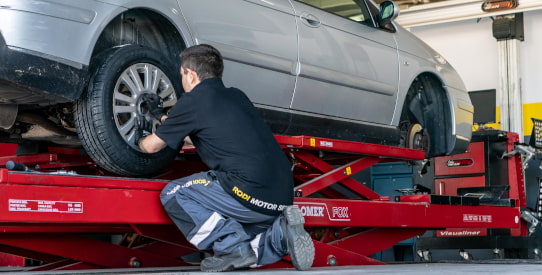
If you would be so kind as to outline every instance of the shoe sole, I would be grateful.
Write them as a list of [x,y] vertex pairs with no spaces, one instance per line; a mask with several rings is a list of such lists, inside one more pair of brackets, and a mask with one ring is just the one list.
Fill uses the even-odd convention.
[[214,264],[205,264],[207,258],[203,260],[200,266],[200,270],[206,272],[217,272],[230,271],[240,269],[247,269],[251,266],[257,264],[257,257],[253,251],[250,243],[244,244],[245,248],[248,248],[248,252],[246,251],[240,253],[240,257],[236,257],[229,261],[223,258],[222,261],[225,265],[217,265],[211,266]]
[[300,210],[297,206],[287,206],[283,212],[284,217],[286,218],[288,231],[286,232],[288,235],[287,241],[288,249],[292,262],[292,263],[297,270],[308,270],[312,265],[314,259],[315,253],[314,245],[311,237],[304,229],[304,218]]
[[231,271],[241,269],[248,269],[257,262],[257,258],[255,256],[251,256],[253,257],[244,258],[243,262],[233,263],[222,268],[213,269],[213,268],[206,269],[206,268],[202,266],[201,265],[200,270],[204,272],[218,272]]

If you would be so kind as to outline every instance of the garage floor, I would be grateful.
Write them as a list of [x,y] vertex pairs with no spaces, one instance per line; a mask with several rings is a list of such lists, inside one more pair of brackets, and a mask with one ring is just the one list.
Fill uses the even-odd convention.
[[[302,272],[291,269],[259,270],[253,270],[230,272],[224,274],[249,275],[262,274],[266,275],[277,274],[327,274],[338,274],[342,275],[357,274],[399,274],[403,275],[414,274],[434,274],[438,275],[459,274],[463,275],[468,274],[541,274],[542,270],[542,261],[528,260],[501,260],[499,261],[484,261],[469,263],[428,263],[396,264],[373,266],[322,267],[314,268],[309,271]],[[81,274],[147,274],[168,275],[205,274],[218,274],[200,272],[198,267],[184,268],[156,268],[126,269],[93,270],[42,272],[18,272],[18,274]],[[0,272],[17,271],[14,269],[0,269]]]

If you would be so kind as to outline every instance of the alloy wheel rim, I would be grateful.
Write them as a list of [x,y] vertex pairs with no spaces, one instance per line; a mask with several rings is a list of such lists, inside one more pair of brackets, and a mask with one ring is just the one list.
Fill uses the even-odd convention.
[[155,121],[142,111],[142,105],[145,94],[154,94],[159,96],[163,101],[163,106],[166,112],[174,106],[177,101],[177,97],[172,83],[165,73],[161,69],[154,65],[147,63],[138,63],[130,66],[119,75],[113,93],[113,116],[118,131],[121,137],[134,149],[139,150],[135,144],[136,116],[145,116],[148,120],[153,121],[153,131],[158,121]]

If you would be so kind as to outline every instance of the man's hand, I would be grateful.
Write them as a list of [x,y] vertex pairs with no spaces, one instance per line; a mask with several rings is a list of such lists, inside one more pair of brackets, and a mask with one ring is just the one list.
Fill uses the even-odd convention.
[[160,122],[163,116],[166,115],[163,109],[163,103],[160,97],[155,95],[151,95],[153,96],[148,96],[145,100],[149,115]]
[[151,134],[152,134],[152,123],[147,120],[144,116],[139,116],[139,114],[136,118],[135,124],[135,128],[134,141],[135,145],[139,147],[139,144],[142,139],[147,136]]

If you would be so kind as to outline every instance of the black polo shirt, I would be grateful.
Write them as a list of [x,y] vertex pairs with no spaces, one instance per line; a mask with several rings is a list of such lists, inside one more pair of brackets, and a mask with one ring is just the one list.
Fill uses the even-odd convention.
[[211,169],[217,171],[217,176],[225,191],[231,195],[247,207],[261,213],[272,215],[278,215],[284,206],[293,204],[293,178],[288,160],[270,130],[248,98],[241,90],[234,88],[226,88],[220,78],[205,79],[190,92],[184,94],[170,112],[168,117],[155,133],[170,147],[178,151],[185,137],[189,136],[194,144],[201,159]]

